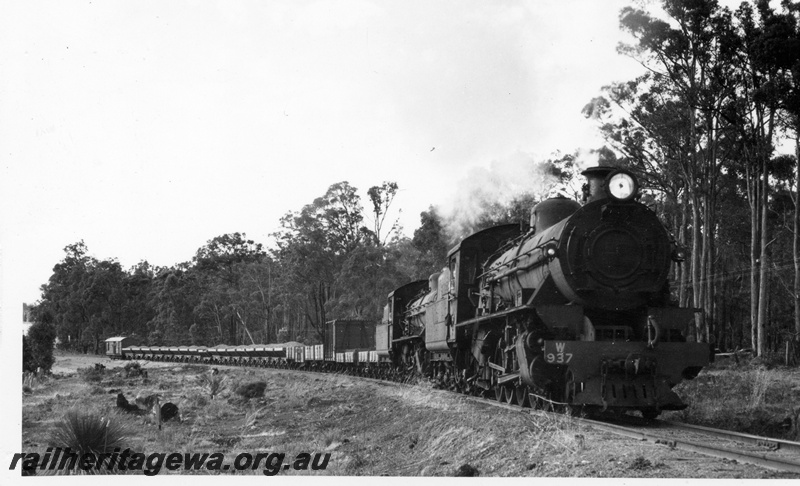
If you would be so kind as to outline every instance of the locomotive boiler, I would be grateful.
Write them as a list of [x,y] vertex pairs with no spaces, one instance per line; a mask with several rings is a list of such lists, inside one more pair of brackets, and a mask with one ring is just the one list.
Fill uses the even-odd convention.
[[587,179],[585,204],[560,197],[543,201],[532,210],[531,229],[522,235],[517,225],[497,226],[467,237],[449,252],[446,267],[430,277],[427,286],[418,281],[412,288],[420,291],[413,300],[403,291],[401,300],[390,294],[382,326],[395,335],[392,353],[407,365],[414,363],[447,385],[466,393],[489,394],[509,403],[564,404],[585,410],[640,411],[644,416],[655,417],[663,410],[679,410],[686,406],[671,389],[682,380],[694,378],[709,361],[709,347],[693,341],[694,310],[670,305],[668,280],[671,263],[683,257],[654,212],[639,202],[639,185],[631,172],[608,167],[592,167],[583,173]]

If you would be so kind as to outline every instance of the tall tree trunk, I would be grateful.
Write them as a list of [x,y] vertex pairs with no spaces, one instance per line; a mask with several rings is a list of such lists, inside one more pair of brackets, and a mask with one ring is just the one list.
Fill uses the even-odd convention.
[[703,232],[703,254],[705,275],[703,279],[704,323],[706,342],[713,343],[713,339],[715,317],[713,304],[714,300],[714,288],[715,282],[714,275],[715,267],[714,263],[715,251],[714,239],[716,231],[715,224],[715,217],[717,166],[717,149],[719,133],[717,129],[717,119],[715,115],[708,114],[708,140],[704,160],[703,193],[704,197]]
[[[795,192],[794,233],[793,244],[793,256],[795,273],[794,278],[794,321],[795,341],[800,340],[800,136],[797,137],[795,151],[797,164],[796,169]],[[800,126],[796,132],[800,135]]]
[[704,268],[706,268],[704,280],[704,302],[705,316],[704,323],[705,327],[706,341],[711,344],[714,331],[715,314],[714,311],[714,297],[715,281],[714,274],[715,270],[714,257],[715,248],[714,241],[715,231],[714,212],[713,208],[714,204],[713,189],[710,189],[712,193],[707,195],[706,200],[706,206],[704,212],[704,253],[705,263]]
[[[680,272],[679,302],[681,307],[688,307],[688,289],[689,273],[687,267],[687,263],[685,262],[679,264]],[[681,204],[681,210],[678,242],[685,248],[686,246],[686,228],[688,217],[688,204],[685,192]]]
[[765,351],[765,329],[767,314],[767,274],[768,270],[767,249],[767,196],[768,184],[767,161],[765,156],[762,160],[762,179],[760,199],[761,199],[761,223],[760,266],[760,282],[758,308],[757,335],[757,355],[762,356]]
[[[702,310],[702,294],[701,265],[702,267],[701,252],[700,209],[697,195],[693,193],[692,202],[692,279],[693,305],[695,309]],[[702,314],[696,314],[695,321],[695,336],[698,341],[702,341],[702,327],[703,318]]]
[[758,288],[759,278],[759,255],[758,251],[759,237],[759,216],[761,204],[761,199],[759,195],[759,181],[751,172],[748,160],[747,176],[748,190],[748,198],[750,203],[751,213],[751,235],[750,254],[751,258],[750,271],[750,315],[751,347],[755,351],[758,346],[757,326],[758,318],[758,312],[759,292]]

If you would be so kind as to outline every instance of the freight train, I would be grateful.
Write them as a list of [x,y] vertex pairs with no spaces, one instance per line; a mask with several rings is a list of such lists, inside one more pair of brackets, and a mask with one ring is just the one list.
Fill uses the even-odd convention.
[[680,307],[671,302],[668,283],[671,263],[683,261],[685,255],[652,210],[640,202],[639,181],[628,170],[595,166],[582,173],[587,179],[583,204],[564,198],[547,199],[533,207],[529,230],[523,232],[519,225],[500,225],[467,236],[449,251],[443,268],[428,278],[403,285],[389,294],[381,322],[373,325],[360,321],[333,321],[327,324],[323,344],[312,347],[295,344],[203,348],[193,347],[118,347],[118,357],[287,367],[309,369],[349,371],[363,375],[399,379],[412,375],[427,377],[446,388],[526,406],[564,406],[574,410],[624,412],[635,410],[652,419],[663,410],[679,410],[687,407],[672,389],[683,380],[693,379],[710,360],[709,345],[694,340],[695,309]]

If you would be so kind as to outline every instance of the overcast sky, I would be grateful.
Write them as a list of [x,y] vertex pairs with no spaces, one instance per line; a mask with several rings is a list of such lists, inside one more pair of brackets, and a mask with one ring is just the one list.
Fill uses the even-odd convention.
[[335,182],[346,180],[359,189],[366,204],[366,189],[385,180],[398,182],[401,191],[395,202],[408,236],[418,226],[419,214],[431,204],[446,205],[467,175],[504,166],[504,161],[534,160],[601,145],[590,123],[582,118],[581,109],[606,83],[630,79],[640,71],[636,62],[617,55],[619,11],[626,1],[332,1],[59,1],[5,3],[0,23],[0,155],[2,159],[2,237],[4,312],[7,322],[18,322],[22,302],[35,302],[67,244],[83,239],[95,258],[117,258],[126,269],[142,260],[163,266],[190,260],[197,248],[215,236],[238,231],[266,245],[282,214],[311,202]]

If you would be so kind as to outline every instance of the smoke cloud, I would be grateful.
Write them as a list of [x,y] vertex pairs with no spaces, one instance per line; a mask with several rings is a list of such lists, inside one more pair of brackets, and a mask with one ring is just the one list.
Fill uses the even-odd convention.
[[[564,157],[558,153],[549,159],[537,159],[531,154],[519,152],[506,158],[492,161],[488,168],[478,167],[470,169],[464,178],[458,181],[451,199],[440,205],[437,209],[445,225],[450,241],[457,241],[473,232],[480,221],[486,217],[488,211],[499,206],[508,207],[516,198],[530,197],[537,202],[551,197],[562,196],[577,200],[580,196],[583,177],[579,175],[581,171],[597,163],[597,153],[581,150],[570,156]],[[554,161],[558,161],[559,168],[569,174],[567,179],[563,181],[553,174]]]

